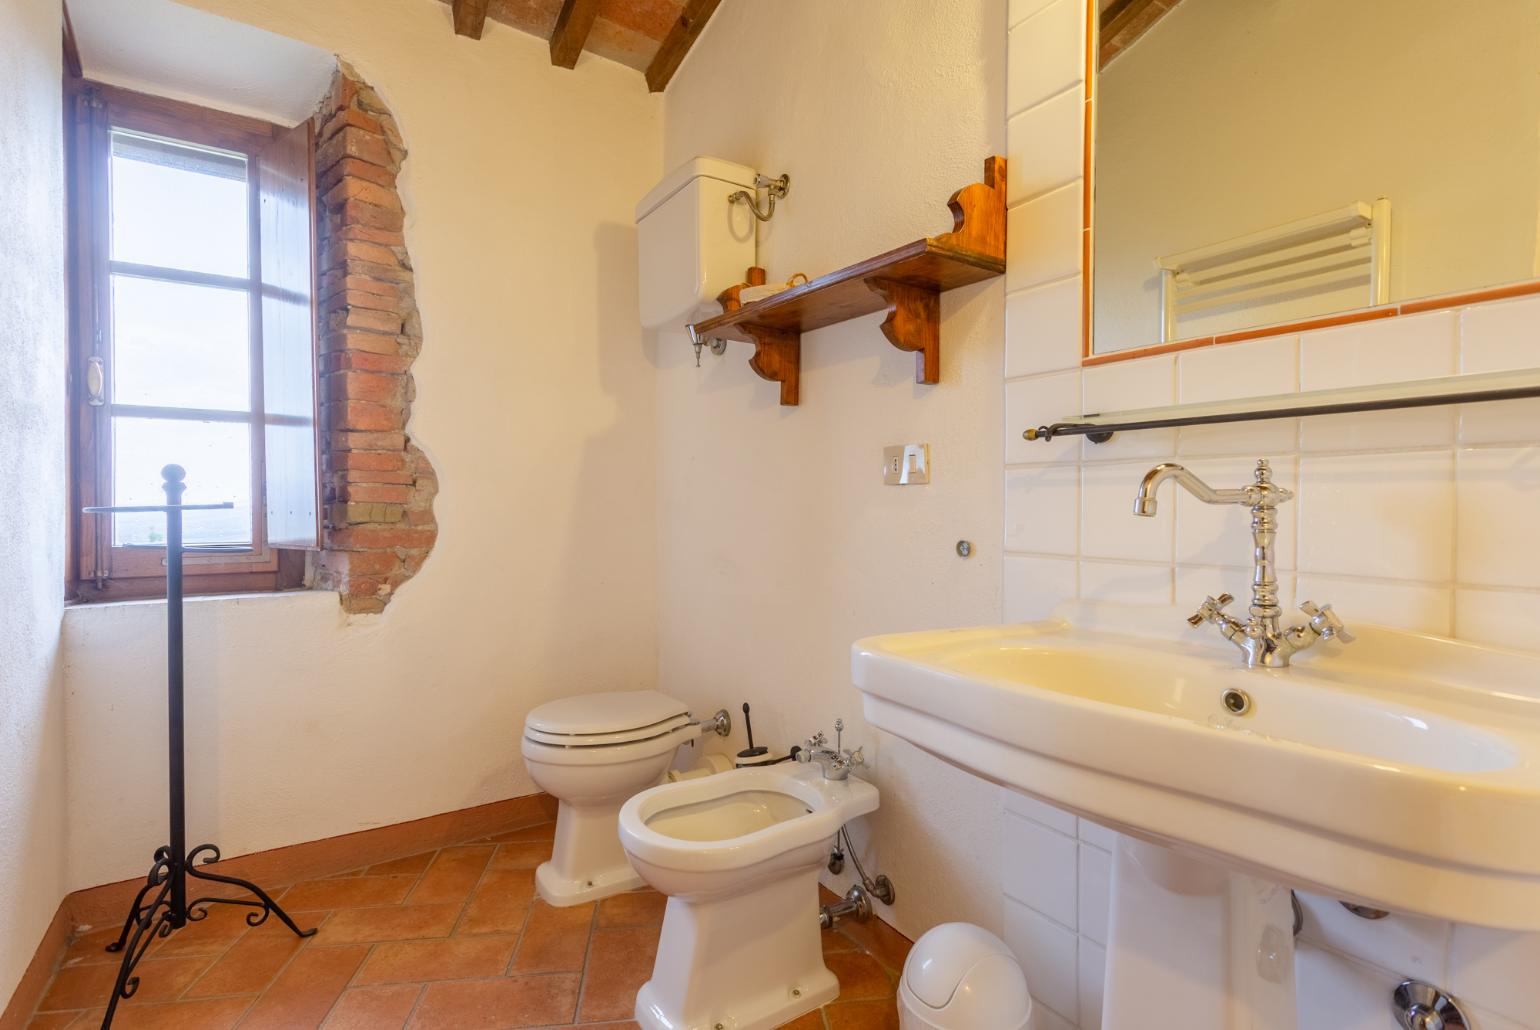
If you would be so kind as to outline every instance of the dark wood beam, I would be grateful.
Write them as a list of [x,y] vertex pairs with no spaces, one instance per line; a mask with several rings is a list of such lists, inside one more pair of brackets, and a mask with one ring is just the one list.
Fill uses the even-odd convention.
[[63,5],[63,50],[65,70],[70,77],[78,79],[83,77],[83,68],[70,14],[67,5]]
[[1098,67],[1104,67],[1117,54],[1131,46],[1161,18],[1177,6],[1180,0],[1113,0],[1099,15],[1099,44]]
[[452,0],[454,30],[457,34],[475,39],[481,39],[484,29],[490,0]]
[[650,92],[660,92],[664,90],[717,7],[721,0],[688,0],[677,21],[664,40],[645,73]]
[[553,65],[566,68],[575,67],[598,12],[599,0],[564,0],[563,4],[550,39],[550,52]]

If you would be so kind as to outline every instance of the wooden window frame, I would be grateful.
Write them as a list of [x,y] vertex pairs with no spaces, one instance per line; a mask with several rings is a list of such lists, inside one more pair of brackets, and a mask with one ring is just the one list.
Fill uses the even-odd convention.
[[[91,405],[86,399],[86,368],[92,356],[100,360],[111,383],[111,275],[133,267],[110,259],[110,188],[107,157],[111,130],[122,129],[242,154],[248,167],[248,274],[244,278],[155,268],[147,271],[148,279],[245,290],[249,297],[250,412],[239,416],[209,412],[213,420],[243,422],[251,427],[252,483],[252,540],[248,548],[188,548],[184,562],[187,594],[266,592],[303,586],[306,567],[305,550],[268,546],[263,345],[263,275],[259,170],[263,152],[286,130],[267,122],[84,80],[72,81],[66,108],[73,112],[69,174],[73,333],[69,398],[72,426],[70,535],[73,541],[71,598],[89,601],[165,596],[164,548],[112,546],[112,518],[81,515],[81,506],[112,504],[111,459],[107,447],[114,404]],[[314,259],[314,145],[310,148],[311,377],[315,378]],[[162,410],[132,405],[134,415],[154,417]]]

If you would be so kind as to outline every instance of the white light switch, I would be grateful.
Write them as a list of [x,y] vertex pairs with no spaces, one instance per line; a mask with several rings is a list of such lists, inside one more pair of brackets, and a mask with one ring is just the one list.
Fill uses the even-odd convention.
[[921,443],[884,447],[883,482],[888,485],[910,485],[927,484],[930,480],[930,458],[928,444]]

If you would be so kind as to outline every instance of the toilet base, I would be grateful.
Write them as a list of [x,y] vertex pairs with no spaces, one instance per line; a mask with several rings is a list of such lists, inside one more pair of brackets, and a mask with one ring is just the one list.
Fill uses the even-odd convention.
[[739,895],[703,901],[669,897],[652,977],[638,992],[633,1018],[646,1030],[711,1030],[718,1025],[738,1030],[771,1030],[837,998],[840,984],[823,963],[818,906],[818,869],[813,867]]
[[616,824],[621,803],[577,806],[564,801],[559,806],[556,834],[551,859],[537,867],[535,878],[539,897],[552,906],[567,907],[590,902],[645,886],[632,867],[619,840]]

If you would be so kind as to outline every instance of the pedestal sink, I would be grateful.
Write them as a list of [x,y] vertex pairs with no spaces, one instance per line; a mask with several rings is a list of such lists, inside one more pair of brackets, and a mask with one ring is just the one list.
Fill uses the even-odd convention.
[[958,766],[1124,833],[1115,862],[1105,1018],[1112,1029],[1142,1025],[1129,1009],[1165,975],[1162,993],[1142,1004],[1190,1004],[1183,1027],[1294,1028],[1287,888],[1300,888],[1383,909],[1517,930],[1540,931],[1540,658],[1363,625],[1351,647],[1327,641],[1283,669],[1245,669],[1228,642],[1188,627],[1179,609],[1069,603],[1041,623],[867,637],[853,646],[853,675],[868,722]]

